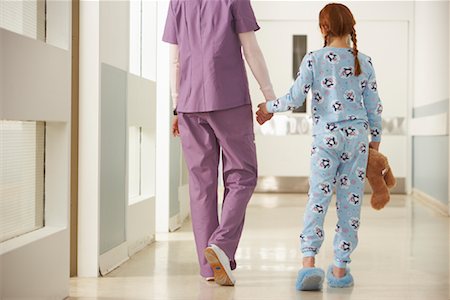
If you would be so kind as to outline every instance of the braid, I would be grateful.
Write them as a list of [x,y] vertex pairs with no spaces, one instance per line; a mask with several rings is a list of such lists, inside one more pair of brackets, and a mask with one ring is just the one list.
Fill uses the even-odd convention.
[[328,34],[327,33],[324,37],[324,46],[322,47],[326,47],[327,45]]
[[351,33],[351,37],[353,45],[353,52],[355,59],[355,76],[359,76],[362,72],[359,60],[358,59],[357,39],[356,32],[354,28],[353,28]]

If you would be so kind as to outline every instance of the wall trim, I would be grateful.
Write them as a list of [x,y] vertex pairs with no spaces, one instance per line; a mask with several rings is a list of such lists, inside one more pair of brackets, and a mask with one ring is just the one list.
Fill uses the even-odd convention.
[[182,222],[180,222],[180,214],[176,214],[175,216],[171,217],[170,216],[169,223],[169,232],[173,232],[181,228]]
[[128,252],[128,243],[124,242],[118,246],[99,256],[99,270],[101,275],[103,276],[109,273],[118,267],[129,259]]
[[448,115],[447,111],[446,111],[439,114],[435,115],[417,118],[413,118],[411,121],[411,134],[414,136],[443,136],[448,135]]
[[77,276],[78,270],[77,266],[78,262],[78,154],[78,136],[79,114],[79,0],[73,0],[72,3],[72,80],[71,121],[71,167],[70,204],[70,276],[73,277]]
[[141,238],[137,240],[132,241],[128,241],[128,256],[131,257],[139,252],[149,245],[155,242],[155,236],[153,233],[152,235],[146,236]]
[[413,108],[413,116],[414,118],[418,118],[435,115],[439,114],[443,112],[447,112],[449,108],[449,99],[445,99],[443,100],[437,101],[433,103],[425,105],[414,107]]
[[413,196],[415,197],[432,209],[441,214],[448,217],[450,212],[448,206],[447,206],[440,201],[424,192],[416,188],[413,188]]

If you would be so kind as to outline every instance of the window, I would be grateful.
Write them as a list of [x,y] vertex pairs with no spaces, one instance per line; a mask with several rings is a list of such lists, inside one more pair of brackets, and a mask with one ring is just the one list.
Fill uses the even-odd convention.
[[45,23],[46,15],[46,1],[42,0],[22,0],[6,1],[0,0],[0,27],[8,30],[28,37],[45,41],[46,29]]
[[156,80],[156,57],[157,27],[155,23],[154,23],[157,18],[157,1],[130,0],[130,55],[129,59],[130,69],[130,73],[154,81]]
[[19,236],[43,227],[44,225],[44,198],[45,146],[45,122],[15,121],[0,121],[0,238],[0,242]]

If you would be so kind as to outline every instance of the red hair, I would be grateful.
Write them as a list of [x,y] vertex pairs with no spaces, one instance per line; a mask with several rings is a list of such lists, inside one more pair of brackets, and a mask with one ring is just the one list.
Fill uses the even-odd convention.
[[327,5],[320,11],[319,18],[319,25],[324,34],[324,46],[328,46],[327,45],[329,38],[334,37],[344,37],[350,35],[352,40],[353,46],[353,54],[355,58],[355,75],[358,76],[362,73],[361,68],[358,58],[357,40],[356,33],[354,26],[355,26],[356,22],[351,12],[348,7],[342,4],[336,3],[332,3]]

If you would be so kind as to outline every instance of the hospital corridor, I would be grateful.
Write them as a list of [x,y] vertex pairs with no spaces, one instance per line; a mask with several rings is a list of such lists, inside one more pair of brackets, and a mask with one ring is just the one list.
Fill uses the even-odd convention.
[[445,0],[409,1],[345,1],[339,2],[286,0],[0,0],[0,300],[405,300],[450,300],[450,151],[449,147],[450,41],[450,2]]

